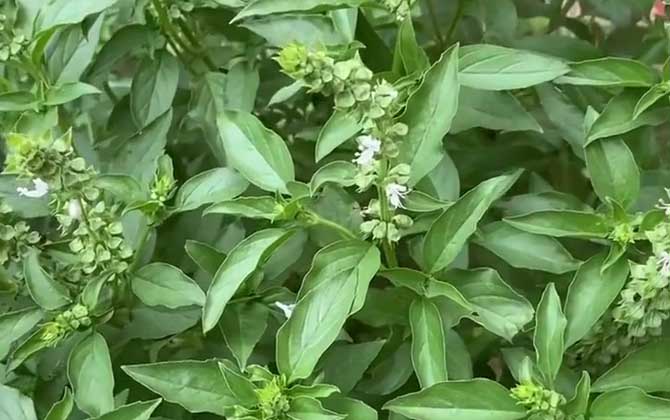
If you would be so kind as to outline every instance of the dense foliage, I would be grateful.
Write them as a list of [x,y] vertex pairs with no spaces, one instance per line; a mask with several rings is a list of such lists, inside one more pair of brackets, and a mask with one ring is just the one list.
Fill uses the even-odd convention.
[[0,420],[203,420],[221,418],[240,420],[439,420],[565,420],[670,419],[670,227],[670,101],[670,27],[662,1],[633,0],[0,0],[0,267]]

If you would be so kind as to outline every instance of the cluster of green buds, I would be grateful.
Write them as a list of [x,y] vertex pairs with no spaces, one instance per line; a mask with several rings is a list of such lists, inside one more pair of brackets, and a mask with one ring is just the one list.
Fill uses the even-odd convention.
[[85,200],[77,200],[68,203],[69,215],[61,218],[72,217],[74,213],[81,212],[81,217],[77,220],[77,225],[72,232],[72,239],[69,243],[70,250],[79,255],[79,261],[74,267],[77,272],[71,280],[76,283],[83,277],[88,277],[92,275],[111,275],[110,281],[128,269],[130,259],[133,255],[133,251],[124,240],[122,224],[119,220],[119,208],[115,205],[109,206],[103,200],[92,203]]
[[85,330],[92,325],[92,321],[89,315],[89,311],[87,307],[81,304],[76,304],[69,309],[57,315],[54,320],[47,323],[42,326],[40,340],[49,347],[53,347],[59,343],[71,333],[75,331]]
[[11,216],[12,211],[11,207],[0,200],[0,267],[10,262],[18,262],[30,246],[37,244],[41,239],[39,233],[33,231],[27,223],[23,221],[15,221]]
[[511,396],[518,401],[518,404],[524,407],[527,411],[529,420],[565,420],[569,418],[562,409],[566,402],[565,397],[558,393],[531,382],[527,382],[517,386],[511,390]]
[[413,224],[413,220],[408,216],[403,214],[387,215],[384,214],[385,210],[389,208],[396,210],[403,207],[402,201],[408,193],[408,189],[405,185],[409,177],[409,166],[405,164],[400,164],[391,169],[385,179],[381,193],[384,197],[386,204],[382,207],[379,200],[372,200],[369,205],[363,212],[363,216],[371,219],[362,223],[361,230],[365,235],[372,235],[373,239],[378,240],[386,239],[392,242],[396,242],[400,240],[402,230],[409,229]]
[[14,33],[11,29],[13,25],[8,22],[8,18],[5,14],[0,14],[0,62],[5,62],[19,55],[24,48],[28,45],[29,41],[24,35]]
[[381,0],[382,6],[386,9],[391,13],[395,15],[398,21],[403,21],[410,16],[412,6],[416,0]]
[[[94,174],[93,170],[87,167],[85,160],[75,154],[72,144],[72,132],[68,132],[56,140],[48,136],[35,137],[14,133],[7,135],[7,157],[4,172],[16,174],[22,179],[39,180],[48,185],[47,189],[65,189],[77,184],[90,180]],[[25,193],[21,195],[32,196]]]
[[264,367],[256,365],[247,366],[246,372],[250,380],[254,387],[255,401],[253,405],[245,406],[239,405],[235,406],[232,413],[226,417],[235,420],[245,420],[249,419],[266,420],[282,420],[290,418],[287,415],[290,409],[290,398],[288,394],[287,382],[285,376],[278,376],[273,374]]
[[164,155],[159,158],[156,172],[150,188],[150,200],[142,205],[141,209],[144,214],[154,223],[162,220],[167,215],[167,208],[166,203],[171,199],[175,192],[176,182],[174,176],[174,171],[172,161],[169,156]]

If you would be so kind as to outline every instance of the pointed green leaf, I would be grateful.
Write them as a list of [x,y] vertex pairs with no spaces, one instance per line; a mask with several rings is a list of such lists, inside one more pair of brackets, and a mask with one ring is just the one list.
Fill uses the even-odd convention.
[[131,286],[134,293],[145,304],[151,306],[163,306],[174,309],[181,307],[194,305],[203,306],[205,299],[205,294],[198,284],[176,267],[163,263],[154,263],[144,266],[134,273],[131,282]]
[[37,250],[31,250],[24,259],[24,274],[27,288],[34,301],[42,308],[46,310],[56,310],[72,302],[71,301],[67,289],[62,285],[54,280],[46,271],[41,268],[39,261],[39,255]]
[[0,316],[0,360],[4,359],[9,353],[12,344],[26,334],[35,327],[42,318],[43,314],[41,310],[37,308],[27,308],[16,311],[6,313]]
[[562,364],[565,345],[565,332],[567,321],[565,316],[562,310],[560,298],[557,293],[554,284],[550,283],[546,288],[538,305],[536,313],[536,322],[533,340],[537,358],[537,365],[540,371],[551,385],[554,381]]
[[412,334],[412,362],[421,388],[426,388],[440,382],[448,381],[445,341],[442,319],[438,308],[428,299],[420,297],[415,299],[410,307],[409,317]]
[[162,401],[161,398],[144,402],[137,402],[119,407],[112,411],[94,419],[89,420],[149,420],[152,414]]
[[106,341],[99,333],[92,333],[84,338],[73,348],[68,361],[67,374],[72,387],[77,407],[91,416],[99,416],[114,410],[114,379],[109,351]]
[[668,340],[662,340],[647,345],[640,349],[628,355],[615,366],[598,378],[593,385],[593,392],[607,392],[626,387],[636,387],[648,392],[667,392],[670,388],[670,356],[667,350],[670,343]]
[[216,168],[201,173],[191,178],[180,187],[176,195],[175,202],[178,211],[187,211],[196,209],[206,204],[216,203],[233,199],[240,195],[248,188],[249,184],[246,180],[236,172],[228,168]]
[[567,210],[548,210],[544,211],[539,211],[506,219],[503,221],[521,230],[531,233],[556,237],[599,238],[604,238],[608,236],[610,229],[604,216],[590,212]]

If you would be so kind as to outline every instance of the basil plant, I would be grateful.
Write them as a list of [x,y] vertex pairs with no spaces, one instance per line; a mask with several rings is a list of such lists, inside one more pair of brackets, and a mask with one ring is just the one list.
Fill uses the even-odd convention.
[[0,420],[522,420],[625,420],[670,419],[670,62],[670,0],[6,0],[0,4]]

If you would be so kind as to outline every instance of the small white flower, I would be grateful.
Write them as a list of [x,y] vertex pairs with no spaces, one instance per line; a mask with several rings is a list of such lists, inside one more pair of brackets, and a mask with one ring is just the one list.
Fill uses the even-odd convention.
[[385,187],[387,197],[391,206],[394,208],[403,208],[402,201],[408,193],[408,188],[404,185],[399,184],[395,183],[390,183]]
[[77,199],[71,199],[68,203],[68,209],[67,207],[69,217],[76,220],[80,220],[82,215],[82,209],[80,201]]
[[363,136],[359,136],[357,139],[359,147],[358,146],[359,152],[355,153],[356,159],[353,161],[360,166],[369,166],[374,163],[375,155],[381,151],[381,141],[374,137],[367,135]]
[[40,178],[37,178],[32,181],[34,185],[34,189],[31,190],[27,188],[23,187],[18,187],[16,190],[20,196],[24,196],[30,198],[40,198],[48,194],[49,190],[49,185]]
[[670,276],[670,253],[666,251],[662,251],[658,259],[658,261],[659,273],[663,276]]
[[287,319],[290,318],[296,306],[296,304],[285,304],[281,302],[277,301],[278,302],[274,302],[274,305],[278,307],[284,314]]
[[[658,208],[664,211],[666,215],[670,217],[670,202],[666,202],[662,199],[660,199],[658,204],[657,207]],[[670,197],[670,188],[666,188],[668,189],[665,189],[667,195]]]

